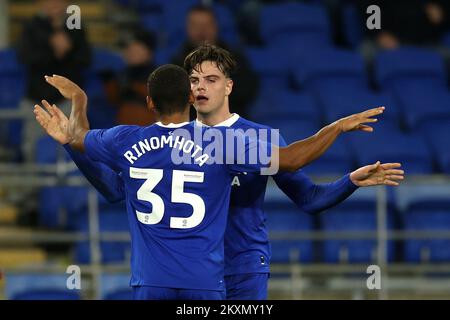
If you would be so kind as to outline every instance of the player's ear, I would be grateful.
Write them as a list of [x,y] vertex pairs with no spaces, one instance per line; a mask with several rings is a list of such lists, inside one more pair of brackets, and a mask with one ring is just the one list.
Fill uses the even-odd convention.
[[149,96],[146,96],[146,100],[148,109],[153,112],[157,111],[155,109],[155,107],[153,101]]
[[194,104],[195,100],[194,94],[193,91],[191,91],[189,97],[189,104],[192,105]]
[[226,82],[226,94],[227,96],[231,94],[233,86],[233,80],[231,79],[227,79]]

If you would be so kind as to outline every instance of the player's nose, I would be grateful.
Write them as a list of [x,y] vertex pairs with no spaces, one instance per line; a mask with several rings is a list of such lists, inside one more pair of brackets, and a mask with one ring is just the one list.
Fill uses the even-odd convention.
[[204,79],[200,79],[198,82],[197,89],[206,89],[206,81]]
[[198,93],[199,92],[203,92],[206,91],[206,86],[205,86],[200,83],[199,84],[196,89]]

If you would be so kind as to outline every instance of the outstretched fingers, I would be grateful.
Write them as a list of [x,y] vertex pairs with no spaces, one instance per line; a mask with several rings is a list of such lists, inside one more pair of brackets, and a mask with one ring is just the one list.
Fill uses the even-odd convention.
[[51,117],[50,116],[40,105],[36,104],[33,111],[35,115],[40,117],[44,119],[50,120]]
[[47,111],[52,117],[55,116],[55,113],[52,106],[45,100],[43,100],[41,101],[43,106],[44,106]]
[[404,176],[402,175],[395,175],[391,174],[393,175],[386,175],[385,178],[389,180],[403,180],[404,178]]
[[47,127],[49,120],[50,122],[50,117],[48,113],[42,109],[39,105],[35,105],[34,109],[33,113],[34,112],[36,119],[41,126],[45,128]]
[[361,117],[362,116],[365,118],[369,118],[383,113],[385,109],[385,107],[383,106],[381,107],[373,108],[365,111],[361,113]]
[[52,108],[53,110],[55,115],[58,119],[58,120],[62,121],[67,120],[67,118],[65,114],[54,104],[53,103]]
[[374,129],[371,127],[367,125],[360,124],[358,127],[359,130],[367,132],[373,132]]
[[401,167],[401,163],[384,163],[381,165],[383,169],[387,170],[396,168],[400,168]]
[[60,89],[64,84],[64,79],[67,79],[65,78],[60,76],[54,75],[52,76],[45,76],[45,80],[51,85],[58,89]]
[[385,170],[385,174],[389,175],[393,174],[394,175],[403,175],[404,173],[404,171],[403,170],[393,169],[388,169],[390,170]]
[[399,183],[395,181],[387,179],[385,179],[383,183],[384,185],[393,186],[399,186]]

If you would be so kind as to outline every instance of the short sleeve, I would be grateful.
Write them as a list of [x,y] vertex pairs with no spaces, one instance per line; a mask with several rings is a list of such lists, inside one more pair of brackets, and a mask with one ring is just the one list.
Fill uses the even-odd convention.
[[120,131],[120,127],[116,127],[109,129],[99,129],[89,130],[86,135],[84,141],[85,151],[89,158],[95,161],[98,161],[104,163],[114,169],[118,169],[117,164],[118,154],[116,148],[116,138]]

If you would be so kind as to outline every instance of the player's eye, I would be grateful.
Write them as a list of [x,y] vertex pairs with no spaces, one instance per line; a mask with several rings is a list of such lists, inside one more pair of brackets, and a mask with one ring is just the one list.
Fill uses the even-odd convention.
[[198,83],[198,79],[190,79],[191,84],[197,84]]

